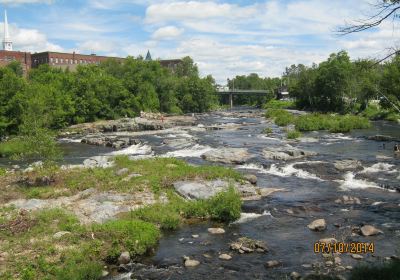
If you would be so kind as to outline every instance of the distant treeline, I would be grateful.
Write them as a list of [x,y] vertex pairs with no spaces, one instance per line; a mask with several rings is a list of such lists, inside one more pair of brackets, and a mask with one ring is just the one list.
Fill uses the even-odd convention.
[[305,109],[324,112],[355,113],[365,110],[371,100],[378,100],[382,109],[394,109],[394,105],[400,108],[400,56],[398,55],[392,59],[380,64],[373,60],[363,59],[352,61],[345,51],[337,53],[331,54],[329,58],[318,65],[314,63],[310,68],[301,64],[292,66],[286,69],[284,80],[288,85],[290,94],[296,99],[296,104],[299,109]]
[[[329,55],[328,59],[319,64],[313,64],[310,68],[302,64],[289,66],[281,78],[263,78],[254,73],[247,76],[237,76],[228,82],[230,89],[261,89],[271,91],[267,96],[258,96],[254,95],[234,97],[234,104],[260,105],[275,97],[277,92],[281,87],[290,92],[290,96],[296,100],[295,104],[298,109],[303,109],[322,112],[355,113],[364,111],[371,100],[379,100],[381,108],[395,111],[393,105],[400,107],[400,54],[390,60],[379,64],[373,60],[363,59],[352,61],[345,51]],[[390,101],[386,100],[384,94]]]
[[23,123],[33,122],[35,126],[53,129],[63,128],[71,124],[94,121],[100,119],[113,119],[126,116],[130,117],[137,116],[140,111],[156,111],[170,113],[203,112],[208,110],[217,104],[218,100],[215,94],[215,82],[211,76],[200,78],[197,66],[190,57],[186,57],[174,72],[161,66],[158,61],[146,61],[132,58],[128,58],[122,63],[111,59],[99,65],[93,65],[79,66],[76,71],[63,70],[44,65],[30,71],[27,78],[22,77],[22,67],[16,61],[0,70],[0,137],[9,134],[18,133]]

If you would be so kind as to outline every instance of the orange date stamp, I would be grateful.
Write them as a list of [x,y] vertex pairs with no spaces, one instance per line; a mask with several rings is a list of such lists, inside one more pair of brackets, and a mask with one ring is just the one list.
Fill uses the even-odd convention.
[[314,245],[314,253],[318,254],[319,253],[328,253],[326,254],[335,253],[341,253],[361,254],[374,253],[374,249],[375,249],[374,243],[352,242],[349,243],[345,242],[328,243],[320,242],[315,242]]

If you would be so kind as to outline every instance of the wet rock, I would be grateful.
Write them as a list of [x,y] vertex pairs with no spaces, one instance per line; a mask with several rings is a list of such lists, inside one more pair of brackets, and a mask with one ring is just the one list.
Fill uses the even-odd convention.
[[324,238],[319,240],[320,243],[331,244],[337,243],[337,240],[335,238],[329,237],[331,238]]
[[200,265],[200,262],[196,260],[192,259],[186,259],[184,263],[185,267],[198,267],[196,266]]
[[116,175],[119,176],[125,175],[125,174],[129,172],[129,169],[127,168],[123,168],[121,169],[117,171],[116,170]]
[[199,235],[197,234],[193,234],[192,237],[193,238],[197,239],[198,237],[199,239]]
[[349,205],[357,204],[361,204],[361,202],[359,198],[346,195],[343,195],[342,198],[337,199],[336,198],[335,203]]
[[270,260],[272,261],[267,261],[265,265],[267,269],[268,268],[271,268],[279,266],[281,263],[279,261],[275,260]]
[[221,254],[220,256],[219,254],[219,259],[224,260],[231,260],[232,258],[233,257],[228,254]]
[[367,137],[368,140],[383,141],[396,141],[396,138],[392,137],[393,136],[383,135],[373,135],[375,136],[371,136]]
[[240,253],[251,253],[257,250],[257,252],[267,252],[268,250],[267,244],[263,241],[255,240],[245,237],[243,237],[239,238],[230,244],[230,249],[236,251]]
[[111,161],[109,161],[109,157],[105,156],[96,156],[85,160],[84,161],[83,163],[84,167],[89,168],[108,168],[112,166],[113,166],[114,163]]
[[174,187],[176,191],[186,199],[206,199],[210,198],[214,196],[219,192],[226,191],[232,186],[239,192],[242,197],[252,197],[256,196],[260,197],[260,189],[250,184],[250,183],[244,184],[232,181],[216,180],[210,181],[206,181],[200,180],[198,181],[179,181],[174,183]]
[[315,220],[307,226],[310,230],[317,231],[322,231],[326,229],[326,223],[325,219],[318,219],[316,220]]
[[109,272],[105,270],[103,270],[102,273],[102,277],[105,277],[109,275]]
[[251,157],[247,150],[248,149],[238,148],[222,148],[207,152],[202,155],[202,158],[208,161],[215,162],[217,162],[229,164],[242,164],[246,162]]
[[339,170],[342,171],[349,171],[359,169],[363,168],[362,167],[362,165],[360,161],[356,160],[340,160],[334,162],[334,167]]
[[352,270],[354,268],[351,266],[346,266],[345,268],[348,270]]
[[266,159],[275,160],[281,160],[285,161],[289,160],[302,158],[316,155],[316,153],[314,152],[307,151],[298,149],[291,146],[286,146],[288,147],[272,148],[264,149],[263,151],[263,155]]
[[362,229],[360,229],[363,236],[370,236],[377,235],[383,233],[382,231],[378,229],[373,226],[369,225],[365,225],[360,228]]
[[300,273],[296,272],[292,272],[290,275],[290,278],[293,280],[297,280],[301,279],[301,277]]
[[341,258],[337,256],[334,258],[335,265],[336,264],[341,264]]
[[353,259],[360,260],[364,258],[362,255],[356,254],[352,254],[351,256]]
[[211,234],[224,234],[225,232],[226,231],[222,228],[208,228],[208,232]]
[[170,139],[164,139],[162,143],[165,145],[166,145],[171,148],[178,149],[184,149],[194,145],[195,143],[194,139],[182,138],[174,138]]
[[331,267],[335,264],[331,261],[326,261],[325,264],[327,267]]
[[125,148],[129,146],[134,145],[140,144],[140,141],[133,139],[134,138],[115,136],[107,136],[100,134],[96,135],[89,135],[84,137],[81,141],[81,143],[98,146],[111,147],[117,149]]
[[71,233],[72,232],[65,231],[61,231],[56,233],[53,235],[54,240],[55,239],[60,239],[64,236],[66,235],[70,235]]
[[126,251],[124,252],[122,252],[118,259],[118,263],[121,265],[122,264],[127,264],[129,263],[131,259],[130,257],[130,253]]
[[254,185],[258,184],[257,183],[257,176],[256,176],[252,174],[247,174],[243,176],[245,177],[244,178],[249,182]]

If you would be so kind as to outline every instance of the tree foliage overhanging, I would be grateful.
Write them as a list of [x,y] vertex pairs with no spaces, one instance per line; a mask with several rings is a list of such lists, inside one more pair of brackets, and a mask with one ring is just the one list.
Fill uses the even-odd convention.
[[329,58],[318,65],[314,63],[310,68],[301,64],[292,66],[286,69],[284,78],[288,84],[289,91],[296,100],[297,106],[301,109],[306,109],[315,111],[347,113],[352,112],[358,112],[366,108],[370,100],[380,100],[380,105],[385,109],[394,109],[393,105],[400,108],[400,55],[395,56],[392,60],[388,61],[383,64],[378,64],[373,60],[363,59],[357,60],[352,62],[345,50],[334,54],[331,54]]
[[100,119],[113,119],[126,116],[131,117],[137,116],[140,111],[147,111],[171,113],[202,112],[209,110],[218,101],[215,92],[215,83],[212,77],[200,78],[197,67],[190,57],[186,57],[174,72],[161,66],[159,62],[128,57],[123,63],[111,59],[99,65],[78,66],[77,71],[63,70],[44,65],[30,71],[27,79],[22,77],[22,69],[18,63],[12,63],[6,67],[0,69],[0,136],[13,133],[19,133],[25,122],[36,122],[35,126],[53,129],[57,129],[72,124],[94,121]]

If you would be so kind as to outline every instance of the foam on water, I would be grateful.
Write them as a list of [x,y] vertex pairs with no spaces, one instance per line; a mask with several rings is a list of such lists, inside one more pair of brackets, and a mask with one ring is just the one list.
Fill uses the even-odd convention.
[[139,144],[137,145],[133,145],[121,150],[116,151],[106,154],[109,155],[113,155],[111,156],[118,155],[148,155],[152,154],[152,150],[151,146]]
[[399,171],[395,169],[391,169],[395,166],[394,165],[386,163],[378,162],[380,163],[373,164],[372,166],[364,168],[364,170],[359,173],[377,173],[381,172],[392,173],[396,173]]
[[204,146],[196,144],[192,147],[191,148],[183,149],[166,153],[167,154],[162,155],[162,157],[199,157],[205,153],[214,149],[208,146]]
[[265,211],[261,214],[253,213],[241,213],[241,214],[240,218],[236,221],[231,224],[240,224],[248,222],[256,219],[263,216],[268,216],[273,217],[271,213],[269,211]]
[[65,138],[60,138],[59,140],[58,138],[58,142],[65,143],[81,143],[82,139]]
[[294,164],[300,164],[303,162],[298,162],[300,163],[296,163],[285,165],[287,166],[279,167],[275,164],[272,164],[269,170],[266,170],[266,173],[277,176],[283,177],[287,177],[294,176],[299,178],[308,179],[312,179],[320,181],[324,181],[323,180],[315,175],[303,170],[294,168]]
[[253,163],[249,163],[251,164],[246,164],[237,166],[236,169],[240,169],[255,170],[259,172],[260,173],[267,173],[267,171],[260,165],[255,164]]
[[378,188],[382,189],[376,183],[365,180],[359,179],[355,179],[355,174],[351,172],[347,172],[344,176],[344,180],[340,180],[341,183],[340,188],[344,190],[361,189],[374,188]]

